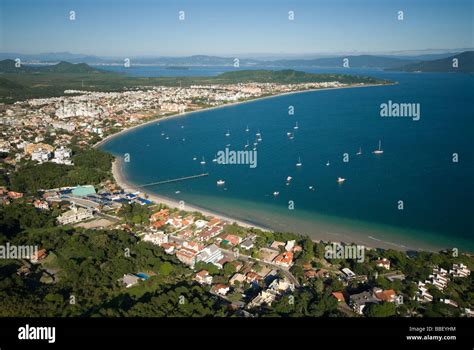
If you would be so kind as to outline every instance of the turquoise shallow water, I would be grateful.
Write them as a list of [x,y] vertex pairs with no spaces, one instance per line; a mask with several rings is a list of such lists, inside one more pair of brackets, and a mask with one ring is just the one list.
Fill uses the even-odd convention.
[[[178,183],[149,187],[148,191],[163,195],[276,229],[307,233],[315,237],[352,237],[356,240],[391,242],[399,246],[431,248],[455,247],[474,252],[473,197],[473,165],[472,142],[474,102],[472,95],[474,80],[473,75],[388,73],[377,71],[356,71],[369,75],[397,81],[399,85],[312,92],[283,96],[196,113],[135,129],[109,141],[101,148],[117,155],[131,154],[131,162],[125,164],[126,177],[133,183],[142,184],[209,171],[210,176]],[[263,140],[258,147],[257,166],[254,170],[244,165],[219,165],[210,160],[230,143],[233,150],[243,150],[247,140],[253,144],[257,130],[261,131]],[[380,104],[389,101],[421,104],[421,120],[415,121],[405,118],[380,118]],[[384,152],[381,156],[372,154],[380,138]],[[459,163],[452,163],[452,153],[459,153]],[[335,182],[338,176],[348,179],[341,186]],[[295,115],[288,116],[289,105],[295,106]],[[398,200],[404,201],[404,210],[397,210]],[[225,186],[216,186],[217,179],[225,179]],[[287,176],[293,176],[290,187],[285,184]],[[289,200],[294,201],[294,210],[287,209]],[[349,162],[343,162],[343,153],[349,153]],[[287,136],[288,130],[296,134],[292,141]],[[295,167],[300,156],[303,166]],[[273,196],[274,191],[280,191],[278,198]],[[207,165],[199,164],[203,156]],[[162,131],[169,136],[168,140],[161,135]],[[299,130],[292,129],[297,121]],[[362,155],[355,155],[361,147]],[[248,124],[250,132],[244,131]],[[225,136],[227,129],[231,135]]]

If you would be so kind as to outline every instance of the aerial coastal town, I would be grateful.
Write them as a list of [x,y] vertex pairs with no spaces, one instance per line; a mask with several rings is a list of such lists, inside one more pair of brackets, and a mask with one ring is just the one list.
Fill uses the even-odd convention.
[[[154,202],[145,193],[126,191],[117,184],[110,172],[113,157],[95,148],[97,143],[125,129],[181,113],[279,94],[312,89],[348,87],[340,82],[318,83],[290,84],[257,83],[180,87],[158,87],[120,92],[64,91],[64,96],[28,100],[0,106],[1,137],[0,141],[1,199],[0,225],[2,229],[0,257],[16,258],[15,272],[9,277],[12,283],[25,284],[29,280],[39,281],[40,287],[48,291],[48,301],[59,308],[71,300],[58,296],[74,289],[67,284],[75,267],[60,264],[64,259],[78,262],[91,259],[102,268],[94,272],[95,277],[107,275],[106,292],[134,295],[137,304],[149,293],[158,292],[162,286],[199,286],[199,294],[205,296],[211,315],[252,317],[264,315],[281,316],[344,316],[348,317],[433,316],[474,316],[473,293],[471,286],[473,258],[456,250],[436,253],[384,250],[337,242],[335,250],[340,249],[340,254],[328,254],[328,247],[334,247],[331,242],[316,242],[297,234],[266,231],[194,212],[189,212]],[[131,259],[133,264],[122,263],[111,273],[100,259],[102,253],[91,248],[97,256],[77,256],[58,235],[68,237],[81,247],[89,243],[99,247],[115,246],[116,234],[122,244],[114,253],[114,261]],[[10,239],[17,239],[16,244],[35,244],[38,248],[32,256],[22,257],[5,248]],[[119,315],[167,316],[158,312],[144,312],[136,305]],[[183,292],[167,303],[185,306],[193,297]],[[95,312],[99,315],[118,315],[104,306]],[[206,315],[195,306],[186,316]],[[148,248],[146,260],[133,251]],[[0,308],[2,315],[14,315],[12,308]],[[0,303],[9,303],[4,289]],[[91,279],[87,272],[81,270],[83,280]],[[72,315],[84,315],[83,311],[77,310]],[[90,281],[90,289],[99,288]],[[70,294],[80,300],[77,291]]]
[[[71,141],[72,135],[76,136],[78,145],[93,144],[103,137],[151,119],[156,119],[164,116],[196,110],[208,107],[215,107],[261,97],[306,90],[344,87],[350,85],[337,82],[290,84],[256,83],[246,84],[179,87],[152,87],[147,90],[134,90],[122,92],[99,92],[72,90],[66,90],[62,97],[32,99],[8,105],[0,104],[0,120],[2,127],[2,138],[0,142],[0,150],[6,152],[14,151],[16,161],[26,157],[35,157],[31,159],[49,160],[53,155],[52,147],[67,146]],[[47,146],[41,144],[47,134],[54,138],[54,145]]]

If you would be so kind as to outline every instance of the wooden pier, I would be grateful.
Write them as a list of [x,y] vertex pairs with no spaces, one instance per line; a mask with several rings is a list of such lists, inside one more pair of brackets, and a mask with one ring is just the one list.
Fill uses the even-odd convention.
[[194,175],[189,176],[166,180],[156,182],[145,184],[138,186],[139,187],[146,187],[164,184],[169,183],[182,181],[192,179],[208,176],[210,174],[208,173],[204,173],[200,174]]

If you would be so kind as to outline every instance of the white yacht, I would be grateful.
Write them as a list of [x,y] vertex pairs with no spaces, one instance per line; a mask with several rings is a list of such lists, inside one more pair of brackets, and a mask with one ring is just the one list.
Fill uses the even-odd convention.
[[379,140],[379,144],[378,149],[373,151],[372,153],[375,154],[383,154],[384,151],[381,148],[381,140]]
[[302,165],[302,163],[300,158],[299,156],[298,161],[296,164],[297,167],[301,167]]

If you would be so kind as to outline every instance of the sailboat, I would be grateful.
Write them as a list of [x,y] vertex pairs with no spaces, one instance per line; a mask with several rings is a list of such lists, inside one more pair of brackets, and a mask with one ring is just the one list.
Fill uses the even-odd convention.
[[383,154],[384,151],[381,148],[381,140],[379,140],[379,144],[378,149],[373,151],[372,153],[375,154]]
[[327,160],[326,166],[330,166],[330,162],[328,161]]
[[294,128],[295,130],[299,129],[298,122],[296,122]]
[[357,155],[361,155],[362,153],[362,151],[360,147],[359,150],[356,154]]
[[204,157],[202,157],[202,162],[201,160],[200,164],[205,165],[206,163]]
[[244,147],[247,148],[249,147],[249,142],[247,138],[247,142]]
[[230,132],[229,129],[225,135],[227,137],[231,136],[230,135]]
[[249,129],[248,124],[245,130],[247,132],[249,132]]
[[299,156],[298,161],[296,164],[297,167],[301,167],[302,165],[302,163],[300,158]]
[[217,162],[218,161],[217,156],[217,154],[212,161],[215,162]]

